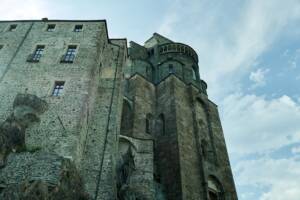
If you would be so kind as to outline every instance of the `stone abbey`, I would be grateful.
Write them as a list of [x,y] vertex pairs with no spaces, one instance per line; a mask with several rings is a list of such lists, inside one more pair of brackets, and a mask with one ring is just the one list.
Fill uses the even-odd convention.
[[127,39],[112,39],[108,37],[106,20],[50,20],[46,18],[41,20],[0,21],[0,199],[9,200],[62,200],[237,200],[237,196],[217,107],[208,97],[206,91],[208,85],[200,78],[197,53],[188,45],[176,42],[156,33],[142,45],[132,42],[127,49]]

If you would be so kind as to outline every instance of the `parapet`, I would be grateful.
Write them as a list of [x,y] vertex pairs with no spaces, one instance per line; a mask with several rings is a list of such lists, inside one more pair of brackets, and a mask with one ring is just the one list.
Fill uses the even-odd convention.
[[168,44],[163,44],[159,46],[159,52],[160,54],[173,53],[181,53],[186,55],[192,57],[195,62],[198,63],[198,56],[194,49],[189,46],[185,44],[179,43],[166,43]]

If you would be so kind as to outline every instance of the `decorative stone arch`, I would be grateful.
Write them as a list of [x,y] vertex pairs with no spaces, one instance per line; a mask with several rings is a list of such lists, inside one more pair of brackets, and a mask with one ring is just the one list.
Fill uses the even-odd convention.
[[122,135],[126,135],[130,136],[132,135],[133,123],[133,110],[132,106],[128,100],[124,98],[123,101],[122,113],[121,118],[121,125],[120,134]]
[[[132,142],[131,138],[126,136],[120,135],[119,138],[119,152],[123,152],[127,151],[128,148],[131,148],[135,153],[137,150],[137,148],[133,141]],[[121,146],[122,145],[124,146]]]
[[209,175],[207,180],[208,194],[208,199],[211,200],[223,200],[224,198],[224,191],[223,187],[221,183],[217,177],[213,175]]

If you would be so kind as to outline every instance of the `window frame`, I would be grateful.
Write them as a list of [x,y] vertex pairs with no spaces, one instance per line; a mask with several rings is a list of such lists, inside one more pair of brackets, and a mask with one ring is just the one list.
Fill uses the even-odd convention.
[[[56,28],[56,24],[47,24],[46,31],[49,32],[54,32]],[[52,29],[52,27],[53,27],[53,28]]]
[[83,31],[83,24],[76,24],[73,29],[73,32],[78,33]]
[[55,80],[54,85],[51,92],[51,96],[54,97],[60,97],[64,94],[65,86],[66,81],[56,81]]
[[62,56],[61,63],[74,63],[76,56],[78,52],[78,45],[74,44],[69,44],[71,45],[68,45],[64,55]]
[[35,62],[39,62],[42,56],[45,49],[45,45],[37,45],[33,54],[32,55],[32,60]]
[[8,32],[12,32],[16,31],[18,24],[10,24],[8,27]]
[[29,54],[29,55],[26,61],[29,62],[34,62],[36,63],[40,61],[42,56],[43,56],[45,50],[45,46],[47,45],[40,44],[38,45],[36,45],[34,50],[33,53]]
[[173,64],[171,63],[169,64],[168,65],[168,73],[171,74],[175,74],[175,68]]

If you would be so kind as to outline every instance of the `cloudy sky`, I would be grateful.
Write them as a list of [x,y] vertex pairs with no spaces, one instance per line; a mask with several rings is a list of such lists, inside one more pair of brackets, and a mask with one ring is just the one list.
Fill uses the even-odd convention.
[[220,112],[237,189],[240,200],[300,200],[300,194],[300,24],[300,0],[147,0],[87,0],[83,1],[75,0],[0,0],[0,19],[4,20],[13,19],[38,19],[45,17],[52,19],[107,19],[110,37],[125,37],[129,40],[133,40],[141,44],[155,32],[162,34],[173,40],[189,44],[198,52],[201,77],[208,83],[208,92],[211,99],[219,105]]

